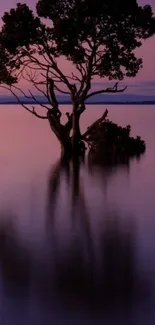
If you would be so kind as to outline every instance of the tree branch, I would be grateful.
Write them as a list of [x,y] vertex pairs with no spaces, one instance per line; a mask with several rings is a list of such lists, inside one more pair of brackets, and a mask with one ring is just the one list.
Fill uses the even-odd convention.
[[86,75],[86,71],[83,65],[81,64],[77,64],[76,67],[77,69],[80,73],[82,77],[82,78]]
[[55,83],[54,87],[58,92],[68,95],[70,95],[70,92],[65,91],[61,90]]
[[47,45],[43,40],[42,45],[52,64],[52,69],[56,72],[57,72],[59,76],[62,80],[67,86],[68,88],[71,92],[73,95],[73,90],[72,85],[68,80],[68,79],[58,67],[58,66],[50,52],[49,49],[48,45]]
[[[30,113],[41,119],[47,119],[47,116],[42,116],[37,113],[36,114],[35,108],[36,107],[32,106],[32,110],[27,107],[25,103],[24,105],[21,100],[20,100],[18,96],[12,89],[12,87],[14,87],[14,88],[19,90],[19,92],[20,90],[23,95],[25,93],[19,88],[15,86],[11,86],[9,88],[5,86],[0,85],[1,88],[5,89],[10,91],[17,100],[20,105],[26,110]],[[27,96],[26,96],[26,98],[31,98]]]
[[31,91],[30,89],[29,92],[31,96],[31,97],[35,102],[36,104],[40,105],[46,109],[49,110],[49,107],[44,104],[39,102],[36,97],[35,97]]
[[92,70],[93,68],[93,61],[97,48],[96,49],[96,45],[94,42],[91,55],[89,57],[87,64],[88,64],[87,69],[87,71],[85,81],[86,86],[85,87],[83,91],[83,84],[82,87],[82,91],[81,100],[84,101],[85,101],[87,94],[91,87]]
[[46,97],[49,102],[49,99],[46,93],[41,89],[40,89],[36,83],[33,83],[33,86]]
[[66,115],[68,119],[68,120],[64,126],[65,129],[68,135],[69,135],[72,128],[73,115],[71,112],[71,115],[68,111],[66,114]]
[[77,111],[79,116],[86,110],[85,104],[81,104],[81,105],[78,109]]
[[72,72],[72,77],[68,77],[71,79],[78,82],[81,82],[81,79]]
[[53,104],[56,109],[58,106],[58,102],[56,98],[56,96],[54,90],[54,83],[53,79],[48,77],[47,81],[49,89],[50,96]]
[[82,135],[82,139],[86,141],[88,140],[86,139],[87,137],[92,131],[96,126],[97,125],[98,125],[103,122],[106,118],[108,114],[108,110],[106,109],[102,116],[92,124],[92,125],[88,127],[86,132]]
[[124,92],[127,88],[127,86],[121,89],[118,89],[118,81],[114,86],[113,88],[109,88],[100,90],[99,91],[95,91],[87,95],[86,99],[87,99],[98,94],[107,93],[119,93]]
[[49,75],[49,71],[53,80],[54,81],[58,83],[64,82],[63,81],[61,77],[56,75],[53,71],[50,70],[50,67],[48,67],[46,71],[46,75],[42,73],[41,72],[41,76],[43,76],[46,80],[48,73]]
[[[29,74],[27,71],[27,74],[28,78],[25,78],[23,75],[23,78],[32,83],[32,84],[36,89],[37,90],[45,97],[51,106],[52,106],[52,102],[51,102],[49,97],[48,94],[48,90],[47,93],[41,89],[40,90],[39,85],[43,85],[47,86],[47,80],[45,81],[36,81],[36,75]],[[41,104],[32,93],[29,89],[29,91],[30,93],[32,98],[36,101],[35,102],[48,110],[50,108],[44,104]]]

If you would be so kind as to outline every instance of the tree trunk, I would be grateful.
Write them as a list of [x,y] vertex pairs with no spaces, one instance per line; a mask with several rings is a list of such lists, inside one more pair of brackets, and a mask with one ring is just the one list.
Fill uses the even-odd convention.
[[[73,109],[71,124],[68,130],[68,124],[67,122],[65,126],[60,123],[60,119],[56,117],[49,111],[47,117],[48,115],[48,120],[51,128],[60,143],[61,147],[61,157],[64,158],[68,159],[73,158],[77,158],[80,156],[84,156],[84,144],[81,140],[81,136],[79,124],[80,114],[77,113],[77,108],[74,104]],[[71,137],[70,135],[70,131],[72,130],[73,132]]]
[[79,121],[80,117],[77,111],[78,108],[76,104],[74,104],[73,107],[73,117],[72,126],[73,130],[72,139],[72,147],[73,155],[79,155],[80,136],[81,136],[80,132]]
[[68,141],[65,141],[61,140],[63,141],[58,140],[60,141],[61,149],[61,158],[67,160],[72,158],[72,143],[70,138],[68,138]]

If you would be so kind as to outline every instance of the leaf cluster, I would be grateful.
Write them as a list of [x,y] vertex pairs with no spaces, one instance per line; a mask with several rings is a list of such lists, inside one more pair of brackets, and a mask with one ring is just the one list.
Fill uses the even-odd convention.
[[[34,14],[26,4],[18,3],[16,7],[8,12],[5,12],[2,18],[3,24],[0,36],[0,41],[1,53],[0,60],[1,82],[15,82],[16,78],[15,71],[21,68],[23,64],[23,58],[28,58],[32,62],[37,64],[36,55],[42,59],[48,57],[46,68],[50,67],[56,70],[55,61],[60,56],[64,56],[74,64],[81,76],[80,81],[87,81],[86,93],[89,89],[91,80],[95,75],[111,79],[122,80],[125,76],[134,77],[142,66],[142,59],[135,56],[135,48],[142,46],[142,40],[150,37],[155,34],[155,18],[153,14],[151,6],[147,5],[143,7],[139,6],[136,0],[129,1],[111,0],[39,0],[36,5],[37,14]],[[45,67],[39,60],[39,68]],[[10,73],[10,79],[7,77]],[[66,79],[62,78],[65,83]]]

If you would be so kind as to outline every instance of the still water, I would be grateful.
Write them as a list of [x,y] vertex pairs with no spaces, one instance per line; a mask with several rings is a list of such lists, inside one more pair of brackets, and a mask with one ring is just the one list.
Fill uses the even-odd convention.
[[[155,323],[155,150],[154,146],[155,132],[155,106],[108,106],[109,118],[123,126],[131,123],[133,135],[141,135],[147,145],[147,152],[139,159],[132,159],[128,165],[108,167],[91,166],[87,164],[62,166],[59,160],[60,148],[46,121],[38,120],[18,106],[0,106],[0,113],[0,320],[3,325],[34,324],[39,325],[58,324],[73,324],[77,325],[96,324],[116,325],[120,324],[151,325]],[[100,106],[89,106],[81,121],[83,132],[86,127],[103,113],[104,107]],[[65,106],[62,111],[69,111],[70,107]]]

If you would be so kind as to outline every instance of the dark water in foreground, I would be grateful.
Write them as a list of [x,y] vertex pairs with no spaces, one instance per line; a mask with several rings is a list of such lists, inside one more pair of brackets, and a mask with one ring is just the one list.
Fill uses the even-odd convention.
[[[7,106],[1,108],[0,113],[0,266],[0,320],[3,325],[34,324],[40,325],[49,324],[108,324],[140,324],[153,325],[155,321],[155,177],[154,169],[155,161],[154,141],[155,137],[155,110],[153,106],[143,107],[136,106],[118,107],[109,107],[110,118],[123,125],[132,124],[133,135],[140,134],[147,142],[147,153],[139,160],[133,159],[126,165],[102,168],[90,165],[86,163],[65,166],[59,163],[59,147],[49,128],[44,121],[39,121],[19,108]],[[102,106],[97,108],[90,106],[81,121],[83,129],[104,111]]]

